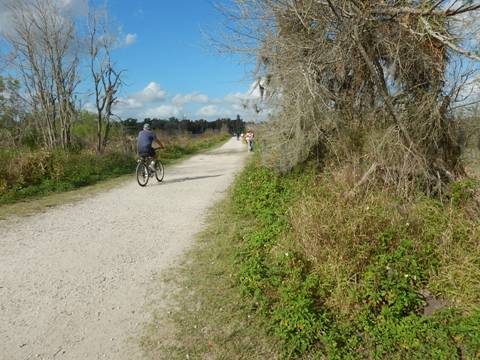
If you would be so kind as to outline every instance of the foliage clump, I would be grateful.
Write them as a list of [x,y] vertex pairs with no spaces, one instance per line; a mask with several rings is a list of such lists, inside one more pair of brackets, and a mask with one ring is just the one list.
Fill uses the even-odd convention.
[[254,300],[258,312],[268,319],[271,331],[284,342],[285,357],[324,357],[334,359],[420,359],[427,358],[450,359],[476,359],[480,354],[480,294],[478,270],[480,227],[471,190],[472,184],[452,183],[443,202],[420,195],[408,201],[387,191],[365,193],[346,198],[347,184],[328,172],[320,177],[311,167],[304,167],[282,176],[260,165],[250,165],[237,182],[233,194],[233,214],[243,221],[250,219],[251,225],[239,231],[238,281],[245,294]]

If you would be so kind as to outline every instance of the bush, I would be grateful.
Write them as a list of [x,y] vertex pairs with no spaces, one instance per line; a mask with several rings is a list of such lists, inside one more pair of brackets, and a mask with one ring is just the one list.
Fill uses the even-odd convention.
[[101,180],[132,172],[135,163],[132,156],[119,153],[111,153],[100,156],[90,152],[71,153],[63,151],[56,151],[50,152],[42,150],[38,151],[5,151],[0,153],[2,168],[0,183],[0,203],[7,203],[34,196],[44,195],[51,192],[71,190],[82,186],[89,185]]
[[[395,196],[395,190],[372,191],[354,196],[346,196],[349,187],[338,172],[326,173],[320,178],[315,175],[315,170],[307,166],[282,177],[263,167],[250,164],[238,180],[233,191],[233,212],[238,219],[249,220],[251,225],[238,233],[242,245],[238,255],[238,281],[245,295],[254,299],[258,311],[269,321],[272,332],[283,340],[286,357],[309,356],[336,359],[453,359],[457,358],[474,359],[480,355],[480,300],[479,295],[480,223],[473,197],[475,186],[470,180],[452,184],[448,197],[441,201],[419,195],[408,201]],[[439,304],[437,311],[426,311],[432,303]]]

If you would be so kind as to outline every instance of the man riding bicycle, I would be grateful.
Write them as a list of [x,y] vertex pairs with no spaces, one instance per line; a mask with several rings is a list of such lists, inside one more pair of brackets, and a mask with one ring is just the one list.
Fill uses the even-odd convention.
[[155,161],[157,160],[157,156],[155,150],[152,146],[153,142],[156,142],[160,148],[164,148],[164,146],[156,136],[155,132],[151,130],[151,127],[149,123],[145,123],[141,132],[140,130],[138,137],[137,148],[139,156],[148,156],[152,158],[152,161],[149,166],[153,171],[155,168]]

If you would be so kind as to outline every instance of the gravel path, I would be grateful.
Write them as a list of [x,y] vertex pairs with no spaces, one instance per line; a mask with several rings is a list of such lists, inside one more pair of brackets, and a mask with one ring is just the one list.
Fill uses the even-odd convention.
[[240,142],[232,139],[221,148],[195,156],[167,170],[164,182],[158,185],[154,179],[146,188],[140,188],[134,181],[74,204],[61,206],[33,216],[0,221],[0,359],[10,360],[19,359],[141,359],[141,351],[138,346],[138,336],[149,315],[145,308],[151,299],[148,289],[155,278],[178,261],[181,254],[192,244],[195,234],[201,230],[206,212],[222,195],[242,166],[247,152]]

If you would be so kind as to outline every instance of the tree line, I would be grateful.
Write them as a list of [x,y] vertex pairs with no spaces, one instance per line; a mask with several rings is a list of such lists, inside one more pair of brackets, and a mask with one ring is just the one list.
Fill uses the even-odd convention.
[[145,118],[142,122],[135,118],[131,118],[121,121],[121,123],[129,134],[135,134],[142,129],[144,123],[149,123],[154,130],[160,130],[171,134],[187,132],[196,135],[204,133],[207,131],[215,131],[213,132],[225,131],[232,134],[245,132],[246,123],[238,114],[235,119],[227,118],[220,118],[214,121],[208,121],[204,119],[193,120],[189,119],[179,119],[175,117],[171,117],[167,119]]

